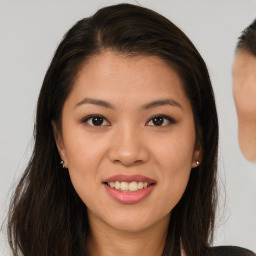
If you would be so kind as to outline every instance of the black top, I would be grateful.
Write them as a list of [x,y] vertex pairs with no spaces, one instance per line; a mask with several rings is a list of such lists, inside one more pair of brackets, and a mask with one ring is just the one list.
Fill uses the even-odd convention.
[[251,251],[248,250],[240,247],[232,246],[219,246],[210,248],[209,249],[208,253],[207,251],[207,256],[256,256],[256,254]]

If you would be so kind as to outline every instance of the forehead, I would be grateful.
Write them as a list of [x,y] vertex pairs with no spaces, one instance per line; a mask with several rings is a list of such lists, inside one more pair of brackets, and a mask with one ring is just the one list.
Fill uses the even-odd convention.
[[[102,78],[107,78],[113,81],[119,78],[129,78],[129,82],[131,80],[139,81],[135,79],[150,79],[151,81],[158,80],[167,80],[165,79],[178,80],[181,84],[181,79],[179,76],[169,64],[160,58],[155,56],[131,56],[121,55],[108,51],[98,55],[94,56],[89,59],[82,67],[77,77],[76,84],[83,79],[99,80]],[[97,72],[97,76],[95,76],[94,72]],[[129,75],[132,74],[132,76]]]
[[246,73],[250,74],[256,74],[256,56],[255,56],[247,51],[245,50],[239,50],[235,55],[232,72],[234,76],[242,75]]
[[145,103],[156,98],[167,98],[168,96],[176,98],[176,100],[182,101],[187,104],[189,101],[184,92],[182,79],[172,67],[163,60],[158,57],[152,56],[138,56],[134,57],[119,55],[109,51],[92,57],[84,63],[78,74],[72,90],[69,96],[77,101],[84,97],[92,97],[113,102],[113,101],[121,103],[129,102],[134,104]]

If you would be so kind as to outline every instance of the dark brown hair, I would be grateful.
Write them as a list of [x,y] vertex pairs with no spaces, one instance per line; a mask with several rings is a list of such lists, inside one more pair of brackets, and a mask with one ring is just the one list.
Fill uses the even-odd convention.
[[241,35],[238,39],[238,41],[236,49],[237,50],[242,49],[240,50],[245,50],[254,55],[255,57],[256,55],[256,18],[248,27],[243,30]]
[[212,238],[214,224],[216,203],[216,183],[218,132],[218,123],[213,92],[207,68],[202,58],[194,46],[182,31],[171,22],[154,11],[138,6],[127,4],[120,4],[100,9],[91,17],[80,20],[66,34],[57,49],[43,82],[38,101],[34,133],[35,144],[33,154],[14,194],[9,213],[9,242],[15,256],[19,251],[26,256],[60,256],[78,256],[86,255],[86,236],[88,232],[88,224],[86,207],[72,186],[68,172],[62,169],[52,130],[51,122],[55,121],[61,131],[61,118],[63,105],[71,89],[77,74],[84,62],[92,56],[108,50],[127,56],[157,56],[173,67],[182,79],[185,92],[190,101],[194,116],[197,142],[201,144],[203,151],[203,159],[200,165],[192,170],[186,190],[181,200],[172,211],[166,244],[163,252],[164,256],[176,255],[181,241],[187,256],[203,255]]

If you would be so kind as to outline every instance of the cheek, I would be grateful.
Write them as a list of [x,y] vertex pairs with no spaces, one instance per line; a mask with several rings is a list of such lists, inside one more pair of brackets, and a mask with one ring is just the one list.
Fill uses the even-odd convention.
[[155,147],[154,152],[159,165],[161,165],[163,169],[171,171],[172,170],[180,170],[185,169],[183,170],[191,169],[192,162],[194,150],[195,136],[193,132],[180,132],[178,133],[172,133],[174,134],[165,138],[167,139],[162,139],[160,143],[154,142]]
[[65,150],[68,163],[69,169],[82,170],[80,171],[87,172],[88,168],[92,169],[96,167],[101,161],[105,151],[104,145],[106,145],[105,139],[98,135],[91,135],[90,133],[86,132],[84,126],[76,127],[68,129],[67,128],[66,135],[64,138],[65,146]]
[[73,129],[76,131],[71,133],[66,130],[66,137],[64,137],[65,147],[66,156],[68,164],[68,169],[72,183],[74,187],[78,194],[84,202],[87,202],[87,196],[91,194],[92,196],[99,182],[98,171],[104,155],[104,150],[102,141],[95,139],[91,136],[86,136],[85,132],[81,129]]
[[[167,156],[163,159],[161,169],[162,183],[161,181],[162,191],[162,195],[163,196],[159,197],[160,203],[166,209],[166,213],[170,212],[180,200],[187,186],[191,171],[191,163],[182,153],[179,157],[177,154],[177,147],[175,151],[169,151],[169,157]],[[191,156],[189,153],[189,157]],[[192,152],[187,152],[190,153]]]
[[177,193],[178,194],[185,190],[189,177],[191,170],[192,148],[191,150],[187,150],[187,149],[180,146],[180,143],[179,146],[170,149],[164,154],[162,154],[161,162],[161,166],[160,169],[162,173],[163,183],[166,190],[171,191],[171,193]]
[[94,205],[95,201],[98,199],[94,197],[97,195],[97,184],[99,183],[98,174],[98,167],[100,163],[99,158],[100,160],[100,152],[93,147],[89,147],[88,144],[84,145],[81,141],[75,145],[71,150],[67,152],[67,155],[69,163],[69,167],[68,169],[72,184],[77,193],[83,202],[88,206]]
[[188,136],[184,136],[185,132],[180,136],[174,136],[167,141],[163,142],[159,146],[155,151],[157,155],[156,159],[161,173],[161,177],[162,195],[159,200],[161,205],[165,205],[167,212],[171,211],[181,198],[186,188],[189,179],[192,166],[193,153],[194,149],[194,133],[187,133]]

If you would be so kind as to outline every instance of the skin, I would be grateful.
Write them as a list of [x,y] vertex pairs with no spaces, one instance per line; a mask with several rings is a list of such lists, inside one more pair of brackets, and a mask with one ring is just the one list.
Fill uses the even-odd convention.
[[[196,144],[194,121],[190,102],[183,90],[182,81],[175,71],[162,60],[156,57],[127,57],[118,55],[111,52],[105,52],[89,59],[80,70],[75,83],[63,107],[61,133],[54,127],[57,146],[61,157],[69,171],[73,186],[87,207],[90,230],[88,245],[91,255],[105,256],[110,255],[141,255],[154,256],[161,255],[164,247],[171,211],[181,198],[187,185],[191,169],[197,166],[196,161],[201,160],[201,149]],[[140,174],[155,180],[156,184],[152,192],[143,200],[135,204],[126,205],[116,201],[107,192],[102,180],[117,174]],[[165,119],[161,126],[155,126],[152,120],[152,116],[163,114],[176,120],[174,124]],[[101,126],[93,126],[92,121],[85,118],[92,114],[99,114],[106,119]],[[164,99],[171,99],[175,101],[176,105],[165,104],[152,106],[145,108],[147,104]],[[101,100],[111,104],[112,108],[86,102],[85,98]]]
[[252,54],[245,50],[238,50],[235,56],[234,60],[232,73],[233,75],[233,93],[236,106],[237,113],[238,119],[238,131],[239,143],[241,150],[243,154],[249,161],[256,162],[256,57],[252,55]]

